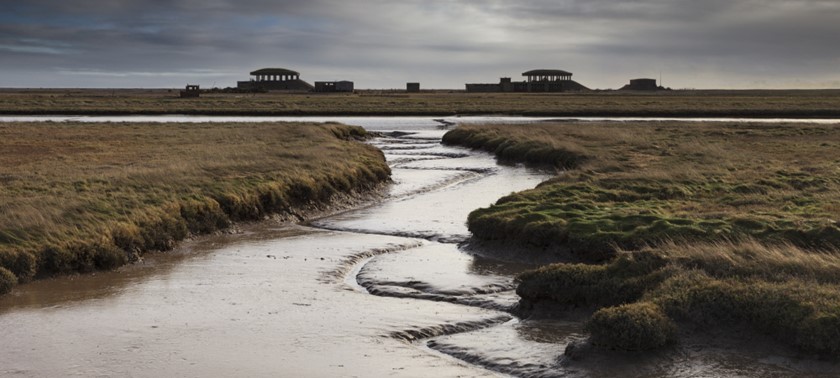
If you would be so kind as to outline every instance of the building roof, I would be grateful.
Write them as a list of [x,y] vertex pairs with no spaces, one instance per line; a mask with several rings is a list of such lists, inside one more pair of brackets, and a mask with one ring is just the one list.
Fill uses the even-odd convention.
[[536,69],[522,73],[522,76],[570,76],[573,74],[564,70],[552,69]]
[[263,68],[249,73],[252,75],[299,75],[299,73],[295,71],[283,68]]

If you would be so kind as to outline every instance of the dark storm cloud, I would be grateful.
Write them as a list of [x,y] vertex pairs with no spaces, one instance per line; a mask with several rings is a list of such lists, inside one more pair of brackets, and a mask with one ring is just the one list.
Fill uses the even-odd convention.
[[225,86],[246,78],[249,70],[269,66],[284,66],[301,71],[306,79],[355,79],[359,87],[401,87],[405,81],[422,81],[425,87],[462,87],[463,82],[492,81],[536,67],[553,67],[571,70],[582,83],[595,87],[618,87],[631,77],[655,75],[664,71],[674,86],[718,87],[830,85],[840,79],[837,69],[840,58],[840,4],[834,1],[724,0],[642,0],[628,1],[582,0],[479,1],[469,0],[410,1],[361,0],[350,2],[318,0],[299,1],[167,0],[80,0],[62,1],[31,0],[10,6],[0,16],[0,86],[181,86],[187,81]]

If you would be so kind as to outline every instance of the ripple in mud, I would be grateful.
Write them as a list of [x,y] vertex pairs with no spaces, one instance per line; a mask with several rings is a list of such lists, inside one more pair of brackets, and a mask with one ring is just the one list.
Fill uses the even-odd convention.
[[453,170],[448,171],[436,170],[425,170],[394,168],[392,171],[392,180],[394,184],[389,190],[388,195],[392,198],[399,198],[428,192],[471,179],[475,179],[478,175],[474,172],[469,172]]
[[431,151],[427,149],[424,149],[413,152],[403,151],[388,151],[388,155],[405,156],[433,156],[447,158],[462,158],[470,156],[465,153],[454,152],[438,151]]
[[377,256],[369,261],[360,269],[356,278],[358,284],[373,295],[400,298],[407,298],[452,303],[501,311],[510,311],[518,304],[518,298],[513,291],[515,287],[511,276],[492,275],[483,270],[484,274],[476,274],[473,266],[478,258],[460,253],[455,245],[434,243],[403,251],[398,254]]
[[443,159],[443,157],[432,156],[422,155],[410,155],[412,156],[404,155],[401,156],[397,155],[387,155],[386,153],[385,157],[391,166],[392,169],[400,167],[401,165],[417,161],[436,160]]
[[[498,326],[465,333],[449,335],[432,339],[426,344],[429,348],[467,362],[481,366],[494,371],[517,376],[538,377],[556,377],[573,375],[574,371],[562,366],[563,350],[568,343],[581,339],[582,326],[579,322],[541,321],[536,323],[512,321]],[[553,335],[548,339],[544,339],[545,335]],[[530,337],[536,333],[538,337]]]
[[547,174],[508,167],[499,167],[493,174],[485,175],[443,187],[420,195],[384,202],[380,204],[316,221],[313,225],[331,230],[400,236],[446,242],[460,242],[466,240],[470,234],[466,226],[466,220],[469,213],[478,208],[487,206],[493,203],[500,197],[515,191],[534,187],[546,178]]
[[348,273],[354,269],[356,265],[360,263],[364,260],[379,255],[403,251],[421,246],[422,242],[417,241],[403,244],[390,244],[385,247],[372,249],[358,253],[353,254],[342,259],[335,268],[322,272],[321,278],[321,282],[326,283],[337,283],[342,281],[347,277]]
[[488,274],[474,274],[472,267],[477,257],[460,253],[456,245],[432,243],[423,246],[403,251],[399,255],[379,256],[368,263],[360,272],[359,280],[378,285],[390,285],[407,287],[430,293],[449,295],[460,295],[483,294],[512,290],[514,286],[512,277]]
[[410,144],[389,144],[377,145],[378,148],[384,151],[397,151],[418,150],[429,149],[434,148],[440,145],[436,143],[412,143]]
[[[431,160],[431,159],[420,160],[413,163],[401,165],[401,168],[422,169],[433,169],[437,170],[450,169],[457,169],[477,171],[488,172],[500,172],[505,167],[501,167],[485,157],[472,155],[463,157]],[[542,177],[546,179],[550,176],[546,174]]]
[[433,326],[414,328],[393,332],[388,337],[409,342],[440,336],[467,332],[490,327],[510,321],[512,317],[505,315],[500,315],[491,318],[479,320],[442,324]]

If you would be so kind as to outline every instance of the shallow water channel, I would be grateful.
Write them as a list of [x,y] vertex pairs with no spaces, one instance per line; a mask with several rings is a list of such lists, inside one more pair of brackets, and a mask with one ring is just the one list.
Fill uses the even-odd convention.
[[533,187],[549,177],[549,173],[498,164],[488,154],[439,145],[444,130],[431,119],[413,118],[394,123],[361,120],[354,123],[380,131],[399,130],[371,142],[383,150],[393,170],[393,183],[384,201],[300,225],[256,224],[241,226],[237,233],[203,237],[184,243],[173,252],[148,256],[143,262],[112,272],[40,281],[18,287],[9,295],[0,298],[0,376],[363,376],[743,376],[831,376],[837,366],[800,358],[784,348],[750,348],[761,339],[739,344],[712,336],[701,344],[682,344],[674,351],[642,355],[606,353],[571,361],[562,354],[567,343],[584,338],[579,316],[561,320],[519,319],[509,312],[516,301],[513,276],[532,266],[495,260],[464,252],[458,245],[469,237],[465,221],[470,210],[489,205],[505,194]]

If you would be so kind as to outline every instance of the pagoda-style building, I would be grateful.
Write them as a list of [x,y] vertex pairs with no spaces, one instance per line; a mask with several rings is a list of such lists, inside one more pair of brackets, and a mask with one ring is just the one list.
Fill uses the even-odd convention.
[[249,81],[241,81],[237,82],[237,88],[241,90],[266,91],[309,91],[314,88],[312,85],[300,79],[300,74],[295,71],[283,68],[264,68],[249,72],[252,77]]
[[522,73],[522,76],[528,78],[524,81],[514,82],[508,77],[501,78],[499,84],[466,84],[466,92],[555,92],[578,91],[586,91],[588,88],[572,80],[572,73],[563,70],[555,69],[537,69]]
[[527,82],[548,82],[567,81],[571,81],[572,73],[563,70],[553,69],[537,69],[522,73],[522,77],[523,76],[527,77]]

